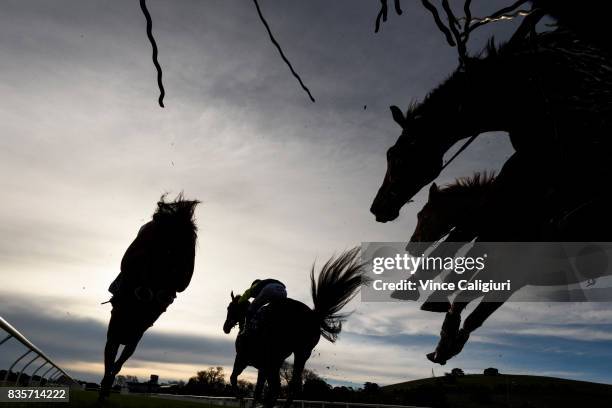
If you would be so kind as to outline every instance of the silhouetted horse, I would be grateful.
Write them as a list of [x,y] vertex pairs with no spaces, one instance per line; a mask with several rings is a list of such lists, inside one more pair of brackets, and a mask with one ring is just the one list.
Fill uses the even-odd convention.
[[533,6],[541,9],[547,14],[556,19],[558,24],[567,28],[573,31],[578,35],[592,42],[604,47],[610,47],[609,34],[608,28],[609,24],[609,17],[612,12],[612,6],[609,2],[598,0],[581,0],[579,3],[574,0],[532,0]]
[[[104,353],[105,373],[101,384],[100,399],[107,397],[115,377],[132,354],[145,331],[150,327],[176,298],[176,293],[184,291],[189,284],[193,273],[197,230],[193,217],[195,208],[199,201],[185,200],[180,193],[174,201],[166,202],[165,195],[161,197],[151,221],[141,227],[136,238],[128,248],[121,261],[121,272],[109,288],[113,296],[110,301],[113,307],[107,333],[107,340]],[[115,361],[120,344],[125,345],[119,358]]]
[[[450,251],[456,250],[471,240],[488,234],[487,221],[491,219],[488,203],[491,195],[495,197],[496,179],[485,173],[475,173],[474,177],[458,179],[455,183],[440,189],[434,183],[430,189],[428,201],[418,214],[418,222],[407,249],[414,253],[415,244],[422,243],[426,245],[446,237],[445,246],[450,245]],[[563,285],[577,283],[587,279],[576,275],[556,271],[525,273],[500,276],[494,268],[478,272],[476,278],[486,281],[491,278],[498,281],[512,279],[512,288],[504,294],[504,301],[487,301],[489,296],[495,296],[495,300],[499,300],[499,294],[485,295],[484,299],[465,320],[462,328],[459,327],[461,320],[461,313],[469,303],[482,295],[479,291],[460,291],[450,304],[447,299],[453,292],[434,292],[421,308],[425,310],[447,312],[441,334],[441,339],[434,353],[428,354],[428,358],[433,362],[444,364],[447,360],[460,352],[471,334],[475,330],[514,293],[527,285],[540,286]],[[586,238],[586,234],[596,233],[595,238],[610,238],[612,226],[608,214],[611,203],[609,199],[602,198],[597,201],[593,201],[565,217],[561,228],[557,225],[552,229],[545,225],[532,224],[531,236],[533,241],[579,241]],[[473,271],[462,274],[449,273],[444,281],[456,283],[461,279],[472,279],[477,272]],[[509,225],[528,215],[517,210],[505,224]],[[418,272],[410,278],[418,280],[424,274]],[[436,276],[427,271],[427,279],[432,279]],[[529,193],[523,199],[530,203]],[[417,245],[418,251],[422,251],[426,248]],[[597,228],[587,227],[596,224]],[[504,273],[510,272],[504,269]]]
[[[475,227],[475,222],[481,214],[486,203],[486,197],[491,194],[495,178],[493,173],[476,173],[471,177],[463,177],[444,187],[440,188],[434,183],[430,186],[428,202],[424,206],[417,214],[417,224],[406,249],[412,255],[419,256],[427,250],[431,245],[444,239],[444,245],[435,249],[431,256],[454,256],[458,250],[468,242],[476,238]],[[450,306],[447,299],[442,292],[437,291],[421,305],[422,310],[437,312],[447,312]],[[417,300],[419,296],[418,285],[416,290],[407,292],[403,291],[396,292],[393,297],[405,300]],[[419,270],[407,280],[418,282],[423,276],[423,271]],[[433,278],[443,271],[429,269],[427,273],[427,278]]]
[[584,196],[600,190],[597,186],[610,178],[609,158],[612,153],[612,68],[610,52],[580,38],[570,31],[558,29],[553,31],[515,38],[500,47],[488,46],[486,56],[467,58],[461,68],[456,71],[421,102],[410,107],[405,115],[396,107],[391,108],[395,121],[402,127],[402,134],[387,153],[387,172],[371,207],[377,221],[385,222],[397,219],[401,207],[426,185],[433,181],[442,171],[444,154],[458,142],[490,131],[506,131],[520,159],[516,163],[530,167],[509,169],[504,176],[517,190],[505,189],[505,199],[516,202],[521,195],[522,181],[518,175],[530,174],[528,181],[535,183],[545,179],[546,188],[555,194],[543,191],[535,200],[543,200],[542,205],[563,201],[567,208],[580,205]]
[[[258,323],[255,330],[246,335],[239,334],[236,341],[236,356],[230,380],[237,393],[237,378],[248,365],[258,368],[258,377],[254,396],[253,407],[260,398],[264,384],[268,382],[268,391],[265,403],[265,407],[273,407],[278,397],[280,386],[279,372],[282,364],[290,355],[294,354],[293,371],[289,393],[285,406],[290,406],[296,394],[301,389],[302,373],[306,362],[322,336],[331,342],[335,342],[342,327],[342,322],[346,315],[340,314],[340,310],[355,296],[358,290],[366,281],[362,269],[363,265],[358,262],[359,248],[355,248],[327,261],[315,279],[314,266],[311,272],[311,291],[314,307],[313,309],[298,301],[289,298],[269,304],[261,309],[255,318]],[[249,302],[238,302],[240,295],[234,296],[233,291],[231,295],[232,300],[227,309],[227,316],[223,329],[227,334],[237,323],[242,331]]]

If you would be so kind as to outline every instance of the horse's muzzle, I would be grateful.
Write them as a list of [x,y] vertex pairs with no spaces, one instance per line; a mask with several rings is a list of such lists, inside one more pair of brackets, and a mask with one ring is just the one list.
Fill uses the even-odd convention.
[[370,209],[371,213],[375,215],[376,221],[384,223],[395,220],[399,215],[399,209],[391,208],[390,207],[389,203],[383,201],[377,196],[374,201]]
[[226,321],[223,326],[223,330],[225,334],[229,334],[230,333],[232,328],[233,328],[235,324],[231,324],[231,322],[227,321]]

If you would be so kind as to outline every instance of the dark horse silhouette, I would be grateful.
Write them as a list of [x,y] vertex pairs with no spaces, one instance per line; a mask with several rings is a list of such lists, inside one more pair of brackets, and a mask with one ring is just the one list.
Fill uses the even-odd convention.
[[[253,406],[260,400],[264,384],[268,383],[268,392],[265,399],[265,407],[273,407],[278,397],[280,386],[279,372],[284,360],[294,354],[293,370],[289,395],[285,403],[286,407],[290,406],[301,385],[303,369],[313,350],[322,336],[331,342],[335,342],[342,328],[342,321],[346,316],[339,311],[355,296],[359,288],[367,282],[363,274],[363,266],[358,260],[359,248],[355,248],[329,260],[324,265],[316,279],[313,266],[311,273],[311,291],[314,307],[313,309],[301,302],[288,298],[284,300],[271,303],[263,307],[255,318],[258,322],[257,329],[247,335],[238,334],[236,341],[236,356],[230,380],[236,392],[238,375],[249,365],[258,369],[258,375],[253,402]],[[228,333],[238,324],[242,332],[248,306],[248,302],[238,302],[240,295],[234,296],[232,291],[231,296],[232,300],[227,309],[227,317],[223,327],[224,332]]]
[[[412,253],[419,253],[425,249],[422,244],[426,246],[445,237],[445,245],[450,247],[451,252],[463,246],[466,242],[487,234],[487,220],[492,219],[488,211],[488,197],[495,194],[496,186],[494,177],[485,173],[476,173],[473,177],[459,179],[446,187],[440,188],[434,183],[430,189],[428,201],[418,214],[418,222],[407,249]],[[485,295],[483,299],[466,318],[460,329],[461,313],[469,303],[483,294],[475,291],[459,291],[451,304],[447,299],[454,291],[435,291],[424,304],[422,309],[447,313],[441,334],[441,339],[435,352],[428,354],[428,358],[433,362],[444,364],[447,360],[460,352],[471,334],[475,330],[514,293],[528,285],[537,286],[568,285],[607,275],[606,270],[597,275],[582,276],[569,272],[571,268],[567,265],[566,271],[540,271],[530,274],[511,274],[506,270],[500,275],[498,270],[488,268],[479,273],[467,272],[461,275],[449,273],[443,281],[457,284],[458,280],[476,278],[485,281],[492,278],[500,282],[512,278],[512,289],[505,293],[503,301],[499,301],[499,294]],[[592,201],[566,216],[561,227],[551,230],[542,225],[532,224],[532,237],[573,241],[586,237],[586,234],[600,238],[611,237],[612,223],[607,216],[611,203],[609,199]],[[516,222],[527,215],[514,211],[511,222]],[[421,279],[423,274],[421,270],[412,276],[413,280]],[[428,271],[427,278],[432,280],[436,275]]]
[[[110,301],[113,307],[107,333],[107,340],[104,352],[105,373],[101,383],[100,398],[103,399],[108,396],[115,377],[120,371],[123,365],[134,352],[145,331],[152,325],[174,300],[177,292],[183,292],[189,284],[193,273],[197,230],[193,217],[195,208],[199,201],[187,200],[180,193],[174,201],[166,202],[165,195],[161,197],[151,221],[141,227],[136,238],[128,248],[121,262],[121,271],[109,289],[113,295]],[[125,345],[119,358],[115,360],[120,344]]]
[[[380,223],[398,218],[400,209],[420,190],[442,172],[444,155],[460,140],[472,140],[484,132],[499,131],[508,133],[515,152],[504,165],[478,215],[478,225],[474,226],[480,241],[498,242],[561,241],[610,241],[612,232],[610,214],[604,204],[608,189],[602,188],[612,176],[608,158],[612,155],[612,68],[610,47],[602,46],[582,33],[561,27],[550,31],[517,35],[500,47],[489,44],[485,55],[463,58],[461,67],[421,102],[410,107],[405,115],[396,107],[391,108],[394,120],[402,127],[402,135],[387,153],[387,173],[370,209]],[[477,317],[463,323],[467,331],[459,332],[460,314],[467,302],[455,302],[443,326],[439,348],[430,359],[442,363],[459,352],[469,333],[504,302],[486,302],[479,305]],[[445,308],[449,307],[443,302],[428,302]]]
[[[611,175],[607,159],[612,151],[612,91],[612,68],[610,52],[581,39],[568,30],[558,29],[552,31],[514,39],[498,48],[490,43],[486,56],[470,58],[442,84],[430,93],[423,102],[412,106],[405,115],[396,107],[392,107],[393,116],[404,132],[387,153],[387,173],[370,209],[379,222],[388,222],[398,217],[400,209],[422,188],[434,180],[442,171],[444,154],[459,141],[492,131],[507,132],[519,158],[504,176],[508,185],[523,186],[524,182],[517,175],[530,174],[529,182],[540,184],[541,196],[548,189],[555,191],[555,196],[546,197],[546,201],[567,200],[568,208],[583,196],[601,190],[597,187]],[[516,201],[522,191],[507,189],[508,199]]]
[[572,30],[582,37],[603,47],[610,47],[608,27],[609,23],[608,18],[612,10],[612,6],[609,2],[598,0],[581,0],[579,3],[574,0],[532,0],[531,2],[535,8],[539,8],[556,20],[558,24]]

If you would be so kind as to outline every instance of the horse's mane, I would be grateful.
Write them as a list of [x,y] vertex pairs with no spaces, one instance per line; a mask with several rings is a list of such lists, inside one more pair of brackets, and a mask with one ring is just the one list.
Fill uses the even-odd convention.
[[197,200],[187,200],[181,191],[173,201],[166,201],[167,194],[163,194],[157,204],[157,207],[152,218],[155,223],[175,225],[189,228],[189,230],[195,234],[197,231],[197,227],[194,218],[194,213],[196,206],[201,202]]
[[[609,94],[598,92],[604,95],[594,103],[596,97],[592,90],[601,90],[612,83],[612,70],[607,63],[610,57],[610,50],[587,41],[561,26],[552,30],[538,33],[535,38],[520,38],[510,41],[496,43],[492,36],[483,49],[469,56],[466,67],[457,69],[427,94],[421,102],[411,102],[405,115],[409,119],[420,115],[431,109],[437,112],[440,106],[464,96],[466,75],[473,77],[484,77],[491,75],[514,77],[527,74],[522,67],[537,64],[549,69],[553,67],[562,67],[553,72],[548,71],[547,76],[565,78],[568,83],[558,89],[556,97],[568,103],[567,98],[571,99],[571,106],[592,111],[594,106],[605,106],[604,112],[609,112]],[[505,81],[502,76],[499,81]]]
[[493,184],[495,180],[495,172],[489,172],[486,171],[482,172],[476,172],[471,176],[458,178],[453,182],[440,189],[440,193],[462,194],[469,193],[486,192]]

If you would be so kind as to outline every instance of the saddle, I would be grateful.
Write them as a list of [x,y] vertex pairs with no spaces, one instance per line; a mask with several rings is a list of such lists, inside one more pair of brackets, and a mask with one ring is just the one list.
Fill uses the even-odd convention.
[[260,307],[247,323],[245,332],[247,332],[250,334],[254,334],[266,327],[269,327],[270,315],[271,317],[270,308],[270,302]]
[[114,308],[127,306],[133,308],[137,305],[140,308],[148,308],[159,309],[162,313],[165,312],[168,306],[173,303],[177,292],[169,289],[155,289],[142,285],[134,288],[126,286],[123,282],[122,274],[119,274],[115,280],[111,284],[107,290],[113,295],[110,300],[103,303],[110,303]]

